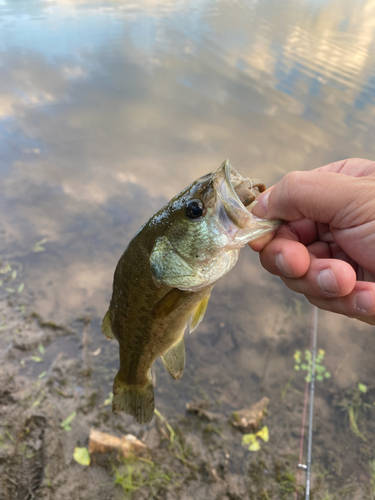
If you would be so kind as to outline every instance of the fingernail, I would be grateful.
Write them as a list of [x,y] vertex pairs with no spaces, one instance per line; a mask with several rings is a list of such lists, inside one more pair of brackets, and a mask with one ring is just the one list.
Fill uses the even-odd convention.
[[281,272],[284,276],[292,278],[294,277],[290,266],[286,260],[283,254],[281,252],[276,255],[275,259],[275,263],[277,267]]
[[268,209],[268,204],[269,196],[271,191],[270,190],[264,193],[263,193],[256,198],[257,202],[252,211],[252,213],[258,217],[262,218],[263,216],[264,218],[267,213]]
[[328,294],[332,296],[337,296],[339,292],[337,281],[333,272],[329,269],[325,269],[318,273],[317,280],[318,284],[323,291]]
[[372,292],[371,291],[363,290],[364,291],[359,291],[356,295],[354,299],[354,306],[362,312],[366,313],[368,312],[372,312],[374,308],[374,296]]

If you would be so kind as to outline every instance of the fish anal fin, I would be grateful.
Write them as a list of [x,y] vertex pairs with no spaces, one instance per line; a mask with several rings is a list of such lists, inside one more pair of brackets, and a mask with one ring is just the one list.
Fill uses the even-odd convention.
[[155,318],[165,318],[178,307],[182,304],[187,294],[190,294],[191,292],[184,291],[174,288],[163,296],[153,309],[153,314]]
[[174,379],[179,379],[183,374],[184,369],[185,365],[185,347],[183,334],[180,339],[165,352],[162,357],[163,362],[168,371]]
[[189,332],[190,333],[192,333],[199,325],[201,321],[202,321],[206,311],[210,297],[210,295],[208,295],[200,302],[193,312],[190,319]]
[[139,424],[147,424],[152,420],[154,413],[154,394],[152,382],[151,380],[143,386],[127,384],[122,381],[118,373],[114,380],[112,408],[113,412],[124,412],[133,416]]
[[109,310],[108,310],[105,315],[103,319],[101,327],[102,331],[102,332],[106,337],[106,338],[110,340],[115,338],[115,337],[113,333],[111,325],[110,318]]

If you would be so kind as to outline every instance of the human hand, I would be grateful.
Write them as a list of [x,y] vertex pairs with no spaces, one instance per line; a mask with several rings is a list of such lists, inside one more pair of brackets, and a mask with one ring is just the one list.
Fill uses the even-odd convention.
[[277,184],[260,195],[252,211],[255,216],[272,219],[279,218],[288,222],[274,233],[249,243],[252,249],[259,252],[262,265],[271,273],[279,276],[290,289],[305,295],[308,300],[319,308],[356,318],[367,323],[375,325],[375,162],[363,159],[349,159],[329,164],[309,172],[299,171],[289,173]]

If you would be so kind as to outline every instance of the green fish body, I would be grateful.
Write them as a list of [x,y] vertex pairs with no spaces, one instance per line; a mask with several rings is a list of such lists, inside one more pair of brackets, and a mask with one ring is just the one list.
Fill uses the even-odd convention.
[[260,182],[242,178],[226,160],[218,170],[195,181],[147,221],[131,241],[120,259],[115,271],[111,302],[102,324],[102,332],[109,338],[116,338],[119,344],[120,367],[114,381],[113,411],[123,411],[134,416],[139,423],[147,423],[152,419],[154,411],[154,398],[151,374],[151,368],[156,358],[160,356],[169,373],[176,379],[182,376],[185,364],[184,331],[192,332],[202,321],[214,284],[233,267],[237,260],[239,251],[246,243],[278,228],[283,222],[258,219],[246,208],[265,187]]

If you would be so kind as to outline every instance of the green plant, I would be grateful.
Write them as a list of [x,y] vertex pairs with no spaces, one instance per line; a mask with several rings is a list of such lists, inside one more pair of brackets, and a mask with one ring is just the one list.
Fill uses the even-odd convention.
[[351,398],[346,398],[338,405],[342,406],[343,410],[347,412],[350,428],[355,435],[364,441],[366,441],[366,437],[360,430],[358,426],[358,420],[361,413],[367,408],[373,409],[373,406],[363,401],[363,395],[367,393],[367,387],[365,384],[359,383],[356,390]]
[[254,434],[254,433],[245,434],[242,439],[242,445],[247,446],[248,446],[249,451],[256,451],[260,450],[260,443],[257,438],[259,438],[265,442],[269,442],[269,434],[268,427],[264,426],[261,430]]
[[181,432],[176,432],[169,423],[163,415],[155,408],[154,410],[155,414],[161,421],[165,426],[169,434],[169,449],[173,452],[174,456],[178,459],[185,465],[189,465],[187,461],[188,455],[189,455],[189,451],[186,447],[184,438]]
[[60,425],[63,429],[65,431],[70,431],[71,429],[70,423],[73,421],[77,414],[77,412],[75,411],[67,417]]
[[154,411],[155,415],[164,423],[169,433],[169,437],[170,445],[172,446],[173,444],[175,439],[175,435],[176,435],[173,429],[168,422],[164,416],[155,408]]
[[37,253],[39,252],[43,252],[45,251],[45,247],[42,245],[45,244],[48,240],[48,238],[43,238],[42,240],[38,241],[35,245],[33,249],[33,252]]
[[279,481],[280,489],[280,493],[279,493],[282,500],[289,498],[292,493],[294,494],[296,490],[296,479],[294,473],[290,472],[284,472],[280,477],[278,483]]
[[150,460],[138,457],[138,459],[123,459],[123,464],[119,467],[114,467],[114,484],[121,486],[124,494],[124,498],[131,499],[133,493],[143,488],[148,490],[150,498],[155,496],[159,490],[166,487],[171,483],[173,478],[172,474],[167,473]]
[[324,492],[323,495],[325,495],[321,497],[321,500],[334,500],[334,496],[328,492]]
[[108,396],[109,397],[104,400],[106,401],[104,401],[102,406],[104,406],[104,407],[112,404],[113,398],[113,392],[111,391]]
[[[305,350],[302,357],[302,351],[296,350],[293,356],[295,362],[294,369],[297,371],[306,371],[307,373],[305,377],[305,382],[311,382],[312,368],[312,354],[310,350]],[[322,381],[331,377],[331,374],[322,363],[324,359],[325,355],[325,351],[323,349],[319,349],[315,359],[315,363],[316,381]]]

